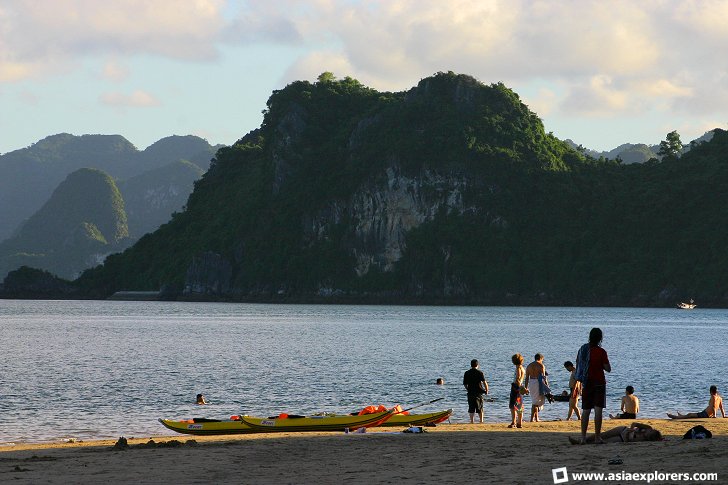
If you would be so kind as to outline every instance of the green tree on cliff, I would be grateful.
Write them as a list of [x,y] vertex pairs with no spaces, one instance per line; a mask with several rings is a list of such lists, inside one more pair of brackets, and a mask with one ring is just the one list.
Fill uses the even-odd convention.
[[663,161],[674,160],[680,157],[683,147],[680,137],[677,131],[672,131],[666,135],[666,140],[661,141],[658,154],[662,159]]

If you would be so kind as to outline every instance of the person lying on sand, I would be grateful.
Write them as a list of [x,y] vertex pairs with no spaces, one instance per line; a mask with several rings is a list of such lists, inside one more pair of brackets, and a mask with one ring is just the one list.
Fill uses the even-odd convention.
[[[610,429],[601,433],[601,441],[598,443],[611,443],[648,441],[660,441],[662,437],[661,433],[657,430],[648,425],[642,423],[634,422],[629,426],[621,426]],[[581,440],[573,437],[569,437],[570,444],[580,444]],[[586,443],[595,443],[595,435],[589,435],[586,440]]]
[[667,416],[672,419],[688,419],[711,418],[717,418],[717,411],[721,412],[723,418],[727,417],[726,416],[723,405],[722,397],[717,393],[717,387],[714,385],[710,387],[711,397],[707,406],[704,410],[697,413],[693,413],[681,414],[682,413],[673,414],[667,413]]

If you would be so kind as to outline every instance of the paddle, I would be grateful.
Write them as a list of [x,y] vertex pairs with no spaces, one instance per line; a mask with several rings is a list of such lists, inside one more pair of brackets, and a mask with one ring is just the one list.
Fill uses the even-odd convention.
[[427,405],[444,399],[444,397],[440,397],[430,401],[422,403],[401,411],[396,412],[395,414],[403,413],[419,407]]

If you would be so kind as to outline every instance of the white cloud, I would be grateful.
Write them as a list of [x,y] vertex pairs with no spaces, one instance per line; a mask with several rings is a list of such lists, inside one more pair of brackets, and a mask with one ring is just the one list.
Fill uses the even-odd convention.
[[[420,78],[438,71],[450,70],[471,74],[485,82],[503,81],[510,86],[536,78],[565,87],[560,99],[552,99],[547,107],[562,108],[572,115],[606,116],[631,115],[656,109],[673,109],[693,103],[700,105],[709,102],[700,86],[728,71],[724,54],[728,39],[728,1],[694,2],[584,0],[579,2],[561,2],[517,0],[461,0],[446,2],[435,0],[382,0],[367,2],[315,2],[316,15],[309,13],[295,18],[296,32],[315,48],[289,70],[289,75],[330,70],[339,76],[350,75],[381,89],[406,89]],[[327,35],[332,39],[325,48],[315,49],[318,42]]]
[[116,61],[109,61],[104,65],[102,73],[103,78],[112,81],[117,82],[121,82],[128,78],[130,73],[129,69],[125,66]]
[[263,42],[282,43],[300,43],[304,39],[297,24],[297,19],[304,15],[305,9],[301,8],[306,5],[299,2],[292,4],[285,2],[252,1],[246,7],[239,10],[233,20],[226,26],[224,34],[226,40],[236,43],[240,42],[247,43]]
[[[14,82],[81,69],[89,56],[109,61],[100,73],[107,80],[124,81],[135,56],[160,57],[193,62],[225,61],[219,53],[238,48],[255,57],[258,45],[291,46],[282,59],[259,59],[261,65],[284,72],[285,81],[304,78],[313,80],[322,71],[331,71],[340,78],[348,75],[383,91],[407,89],[423,77],[449,70],[470,74],[486,83],[501,81],[510,86],[529,85],[533,94],[527,101],[539,115],[569,116],[631,117],[644,113],[663,118],[680,115],[716,118],[728,116],[728,62],[725,55],[728,38],[728,0],[609,0],[554,1],[546,0],[128,0],[14,0],[0,4],[0,82]],[[153,105],[154,99],[132,94],[104,94],[103,102],[117,106]],[[559,90],[538,89],[537,83]]]
[[694,94],[694,90],[689,87],[679,85],[667,79],[657,79],[655,80],[650,80],[640,84],[639,88],[643,93],[660,98],[669,98],[690,97]]
[[217,57],[217,44],[224,22],[222,15],[223,0],[192,0],[183,2],[176,0],[117,0],[105,2],[94,0],[15,0],[0,7],[0,81],[15,81],[57,70],[59,66],[90,55],[127,55],[150,54],[179,59],[198,60],[209,60]]
[[106,105],[118,107],[149,107],[160,106],[161,102],[156,98],[147,92],[140,90],[136,90],[130,94],[126,94],[118,92],[112,92],[103,94],[99,97],[101,102]]
[[557,93],[551,89],[545,88],[540,88],[535,96],[522,96],[524,103],[528,105],[530,110],[536,113],[540,116],[548,116],[557,106]]
[[611,77],[604,75],[591,76],[588,83],[572,87],[571,91],[562,104],[562,108],[567,112],[579,115],[594,116],[608,116],[616,112],[623,111],[629,107],[629,95],[627,91],[616,84]]

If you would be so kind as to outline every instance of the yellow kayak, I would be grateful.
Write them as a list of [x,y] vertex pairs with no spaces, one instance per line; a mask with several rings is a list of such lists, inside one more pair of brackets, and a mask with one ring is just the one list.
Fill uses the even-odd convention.
[[353,430],[360,428],[379,426],[392,417],[395,409],[391,409],[384,412],[356,416],[348,415],[331,415],[279,418],[263,418],[247,416],[240,416],[241,421],[256,432],[301,432],[324,431],[342,431],[346,429]]
[[[239,416],[234,416],[235,419],[227,419],[223,420],[199,418],[184,420],[159,419],[160,423],[170,430],[183,434],[206,435],[242,434],[261,432],[290,431],[299,431],[290,428],[283,430],[261,425],[257,428],[253,428],[241,420]],[[449,418],[452,413],[452,409],[430,413],[405,415],[401,414],[393,414],[384,421],[376,425],[368,424],[365,427],[380,426],[394,427],[399,426],[422,426],[439,423]],[[322,418],[331,416],[311,416],[303,418],[287,418],[291,425],[311,427],[307,431],[329,430],[321,427],[321,425],[331,426],[332,421],[321,421]],[[359,416],[337,415],[336,418],[343,418],[340,422],[336,422],[334,431],[339,431],[348,427],[351,430],[364,426],[360,424],[361,418],[369,419],[373,414]],[[272,418],[260,418],[246,417],[246,419],[256,419],[259,423],[265,420],[277,420],[280,424],[284,420]],[[379,413],[375,416],[375,420],[381,421],[381,416],[385,413]],[[303,419],[310,421],[299,421]]]
[[379,426],[387,427],[402,426],[425,426],[439,423],[448,419],[451,415],[453,411],[452,409],[445,410],[431,413],[417,414],[395,414]]
[[229,419],[225,420],[205,419],[196,418],[196,419],[183,420],[179,421],[164,419],[159,419],[159,422],[167,428],[178,433],[198,435],[208,435],[241,434],[256,432],[241,421]]

